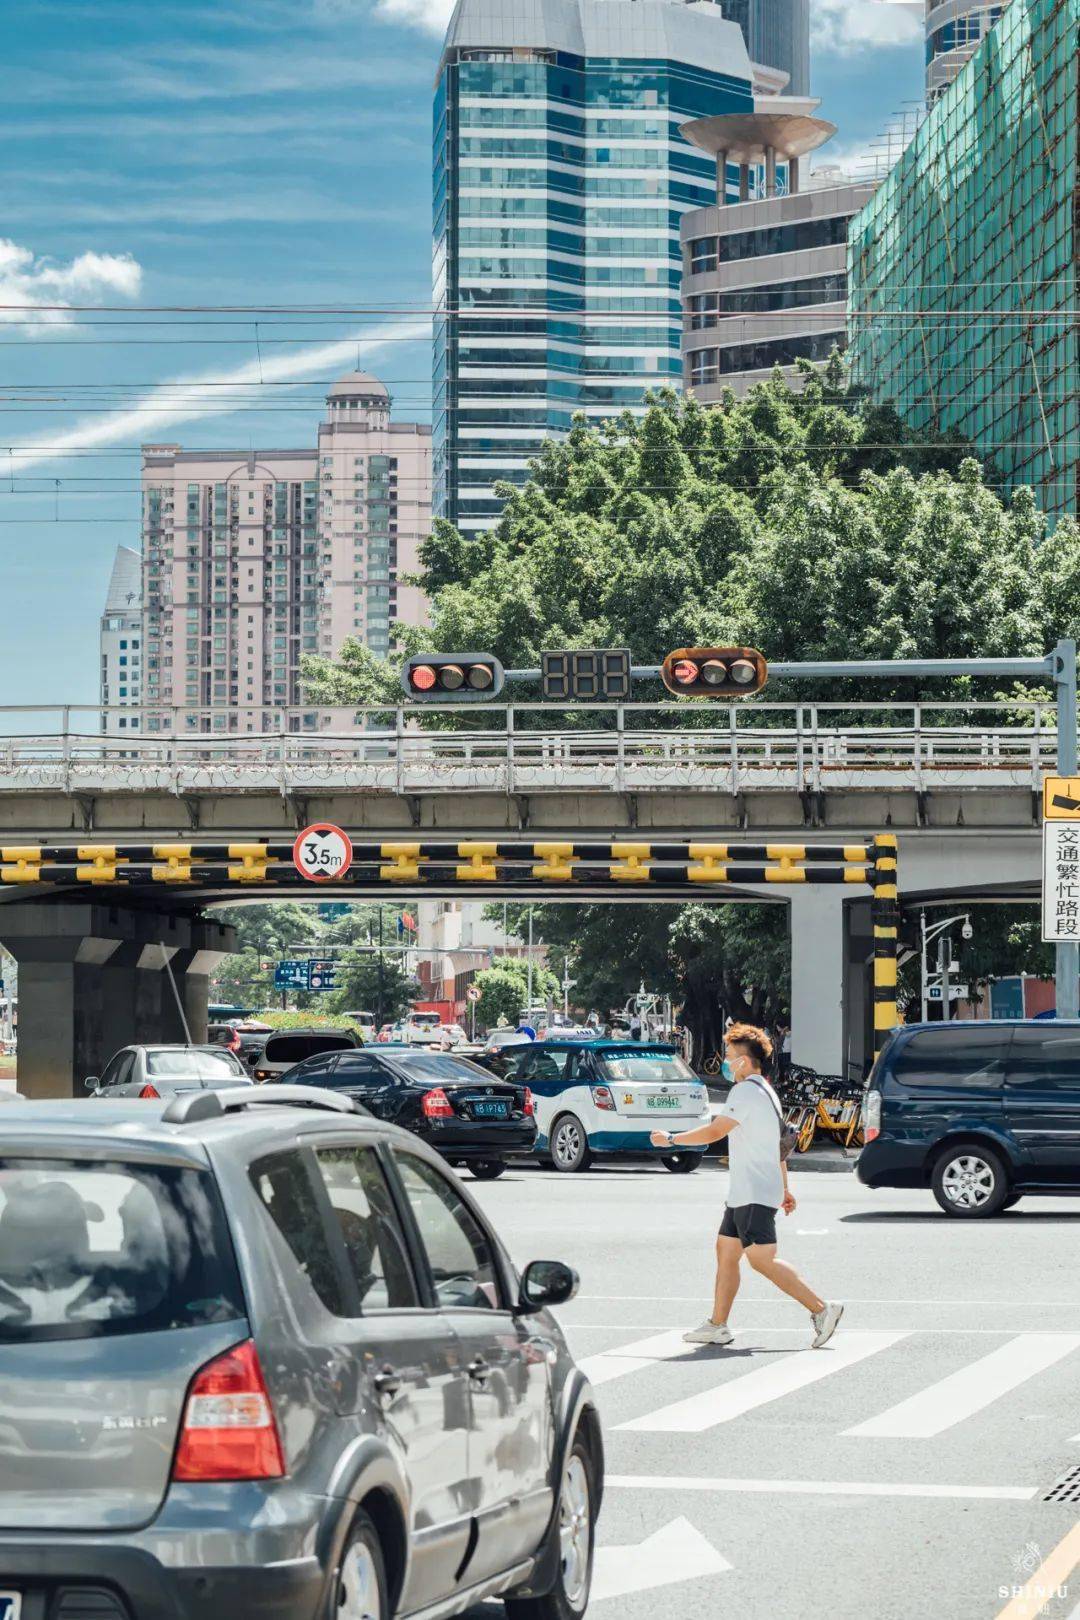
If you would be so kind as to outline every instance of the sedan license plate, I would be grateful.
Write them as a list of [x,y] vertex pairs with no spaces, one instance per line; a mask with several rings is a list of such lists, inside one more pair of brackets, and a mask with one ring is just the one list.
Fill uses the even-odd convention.
[[19,1620],[21,1608],[21,1593],[8,1590],[0,1592],[0,1620]]
[[[506,1119],[509,1114],[509,1104],[504,1101],[476,1101],[472,1106],[474,1117],[483,1118]],[[0,1620],[4,1620],[1,1615]]]
[[647,1106],[651,1108],[677,1110],[681,1101],[677,1096],[665,1095],[654,1095],[646,1097]]

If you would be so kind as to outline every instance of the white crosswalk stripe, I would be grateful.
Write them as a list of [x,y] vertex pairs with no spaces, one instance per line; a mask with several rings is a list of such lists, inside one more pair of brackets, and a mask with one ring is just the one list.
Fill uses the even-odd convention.
[[1046,1370],[1080,1347],[1080,1334],[1030,1332],[1018,1335],[980,1359],[955,1371],[874,1417],[843,1431],[846,1435],[880,1438],[930,1438],[977,1413],[1041,1371]]
[[909,1337],[912,1329],[895,1330],[852,1330],[838,1335],[826,1349],[795,1352],[782,1359],[723,1382],[700,1393],[619,1425],[620,1431],[699,1433],[741,1416],[761,1406],[787,1396],[878,1353]]
[[596,1388],[615,1379],[649,1367],[656,1363],[682,1356],[693,1356],[694,1348],[685,1343],[680,1329],[653,1335],[614,1350],[606,1351],[582,1358],[577,1363]]

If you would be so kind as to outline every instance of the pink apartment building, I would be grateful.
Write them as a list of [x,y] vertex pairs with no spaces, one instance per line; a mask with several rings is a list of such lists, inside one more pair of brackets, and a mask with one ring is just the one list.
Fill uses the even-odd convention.
[[315,729],[318,714],[302,707],[300,668],[304,654],[335,655],[349,636],[382,653],[389,651],[397,622],[420,622],[426,613],[423,595],[398,579],[418,567],[418,548],[431,523],[431,431],[425,424],[391,421],[391,396],[377,377],[354,371],[331,387],[314,449],[193,452],[173,443],[143,446],[143,693],[143,729],[257,732],[276,726],[285,710],[289,729]]

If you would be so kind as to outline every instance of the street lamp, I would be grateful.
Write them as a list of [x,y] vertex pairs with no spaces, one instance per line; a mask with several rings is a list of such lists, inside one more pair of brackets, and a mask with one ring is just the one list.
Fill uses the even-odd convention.
[[[920,911],[921,935],[920,964],[921,968],[921,1022],[928,1022],[929,980],[927,946],[958,922],[962,923],[961,937],[968,942],[973,936],[974,930],[968,913],[954,915],[927,928],[925,908]],[[948,1020],[951,1015],[950,975],[946,970],[941,973],[943,1020]]]

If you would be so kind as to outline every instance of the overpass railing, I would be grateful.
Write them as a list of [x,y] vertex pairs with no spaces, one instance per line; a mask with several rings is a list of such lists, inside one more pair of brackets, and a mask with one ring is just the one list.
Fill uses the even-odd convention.
[[840,789],[1040,788],[1042,776],[1055,766],[1057,738],[1054,704],[1026,700],[994,702],[751,704],[692,709],[684,703],[574,705],[575,726],[566,728],[566,706],[535,703],[475,707],[462,730],[462,712],[446,710],[456,729],[420,729],[415,709],[360,709],[317,729],[297,724],[313,711],[281,711],[270,729],[194,731],[157,717],[160,729],[128,728],[132,710],[0,708],[0,792],[142,792],[358,790],[407,794],[495,791],[508,793],[680,791],[732,793],[774,789],[820,793]]

